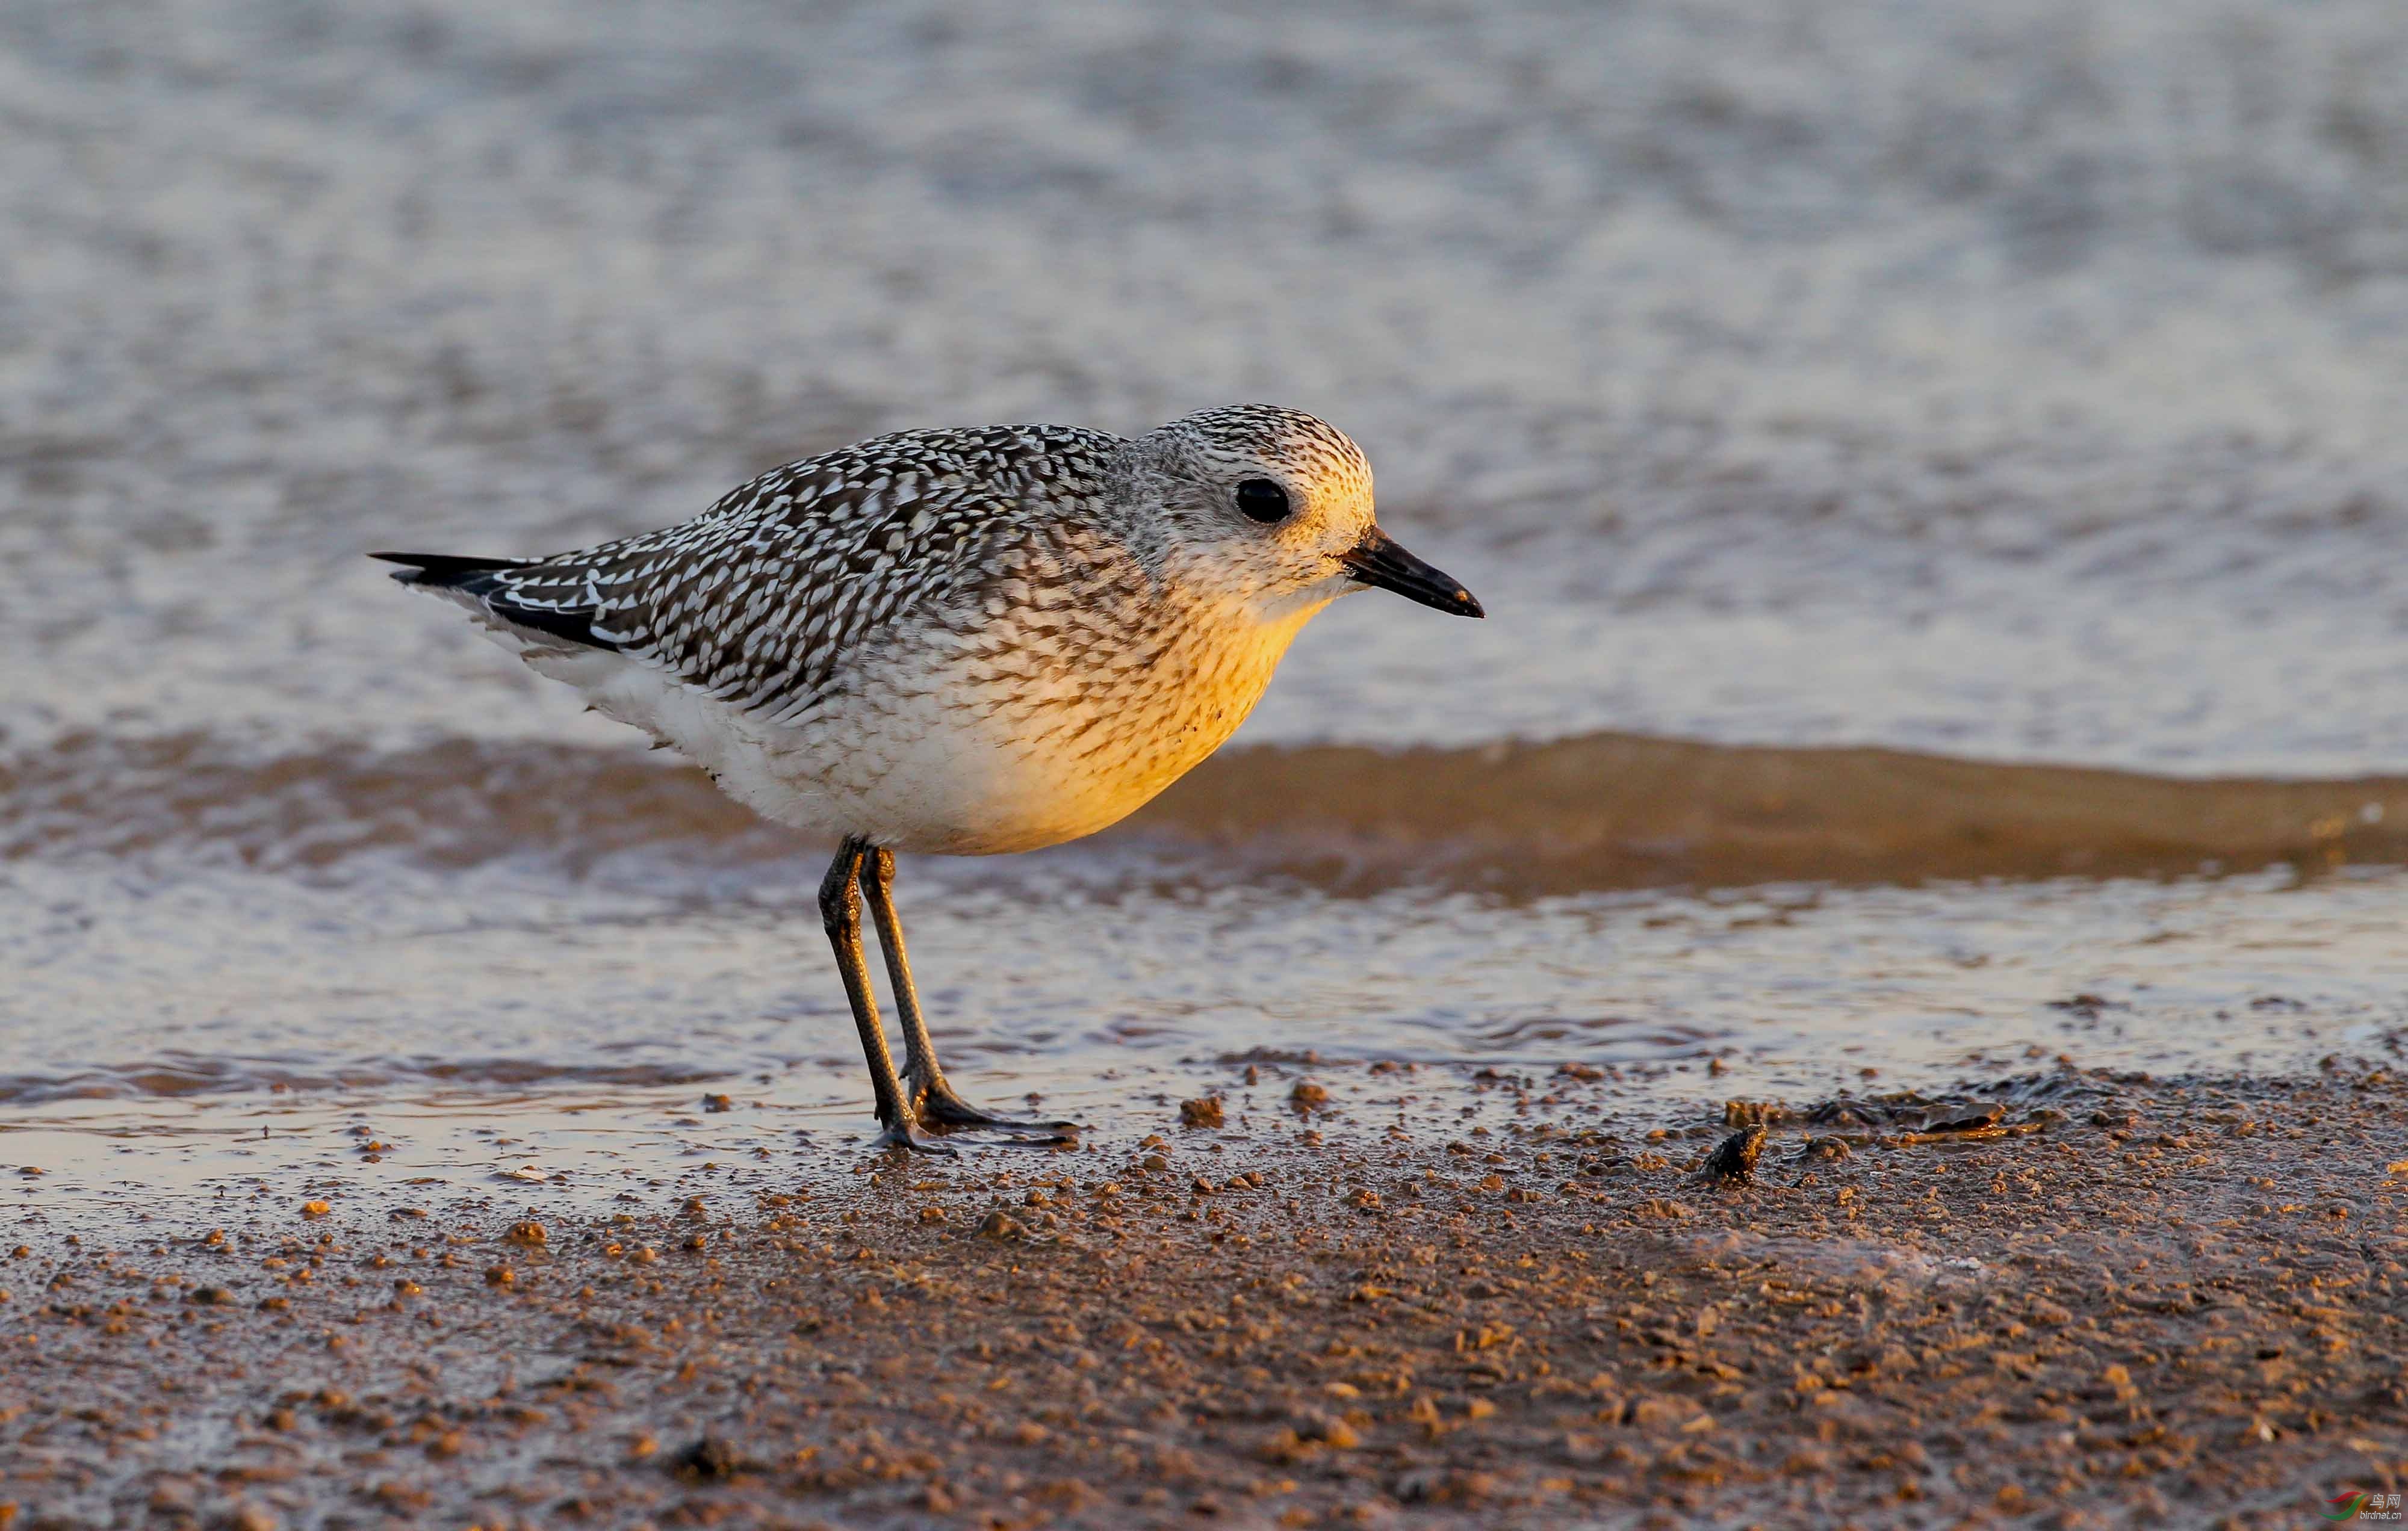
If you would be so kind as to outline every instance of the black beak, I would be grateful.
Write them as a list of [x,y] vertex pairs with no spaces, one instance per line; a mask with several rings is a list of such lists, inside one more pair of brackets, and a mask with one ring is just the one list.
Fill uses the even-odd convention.
[[1403,549],[1376,526],[1367,531],[1359,542],[1339,559],[1354,580],[1384,589],[1441,611],[1474,618],[1485,617],[1483,607],[1461,583]]

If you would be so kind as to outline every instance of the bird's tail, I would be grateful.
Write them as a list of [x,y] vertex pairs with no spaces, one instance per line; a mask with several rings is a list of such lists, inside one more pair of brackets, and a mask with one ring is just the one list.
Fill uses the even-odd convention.
[[393,577],[406,586],[450,598],[487,622],[489,627],[524,640],[531,635],[614,652],[620,649],[619,639],[595,628],[596,612],[580,595],[579,584],[523,573],[547,565],[545,560],[382,551],[367,556],[407,566]]
[[494,582],[490,577],[496,571],[523,567],[539,561],[531,559],[380,551],[368,553],[368,557],[406,566],[392,577],[405,585],[434,590],[459,590],[471,594],[485,594]]

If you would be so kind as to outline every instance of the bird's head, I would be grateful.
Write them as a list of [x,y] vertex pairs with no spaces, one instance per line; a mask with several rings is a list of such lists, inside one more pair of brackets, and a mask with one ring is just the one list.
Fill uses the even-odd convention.
[[1371,470],[1360,448],[1336,428],[1310,414],[1276,407],[1249,405],[1217,408],[1185,416],[1133,440],[1114,467],[1115,488],[1131,508],[1151,520],[1183,579],[1207,583],[1272,621],[1311,610],[1349,591],[1375,585],[1443,611],[1477,618],[1484,614],[1478,601],[1455,580],[1400,548],[1375,522]]

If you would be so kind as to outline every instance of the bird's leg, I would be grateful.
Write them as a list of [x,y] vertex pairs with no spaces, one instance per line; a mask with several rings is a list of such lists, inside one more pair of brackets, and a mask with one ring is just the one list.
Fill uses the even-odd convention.
[[897,1077],[872,991],[861,937],[860,902],[855,882],[870,850],[865,841],[849,837],[843,843],[821,886],[819,900],[825,928],[833,947],[864,1049],[874,1089],[877,1118],[883,1128],[876,1146],[950,1153],[955,1152],[924,1134],[917,1115]]
[[1069,1141],[1077,1124],[1068,1122],[1036,1122],[997,1116],[972,1106],[953,1091],[941,1069],[917,996],[892,894],[895,865],[892,851],[881,847],[863,854],[860,878],[875,923],[905,1037],[906,1059],[902,1074],[907,1098],[924,1123],[936,1127],[986,1128],[1043,1135],[1054,1141]]

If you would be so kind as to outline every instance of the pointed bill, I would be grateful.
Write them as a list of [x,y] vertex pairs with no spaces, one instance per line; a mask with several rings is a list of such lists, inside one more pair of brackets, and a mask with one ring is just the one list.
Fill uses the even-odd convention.
[[1392,592],[1439,610],[1473,618],[1485,616],[1481,604],[1455,579],[1408,551],[1375,526],[1339,560],[1354,580]]

